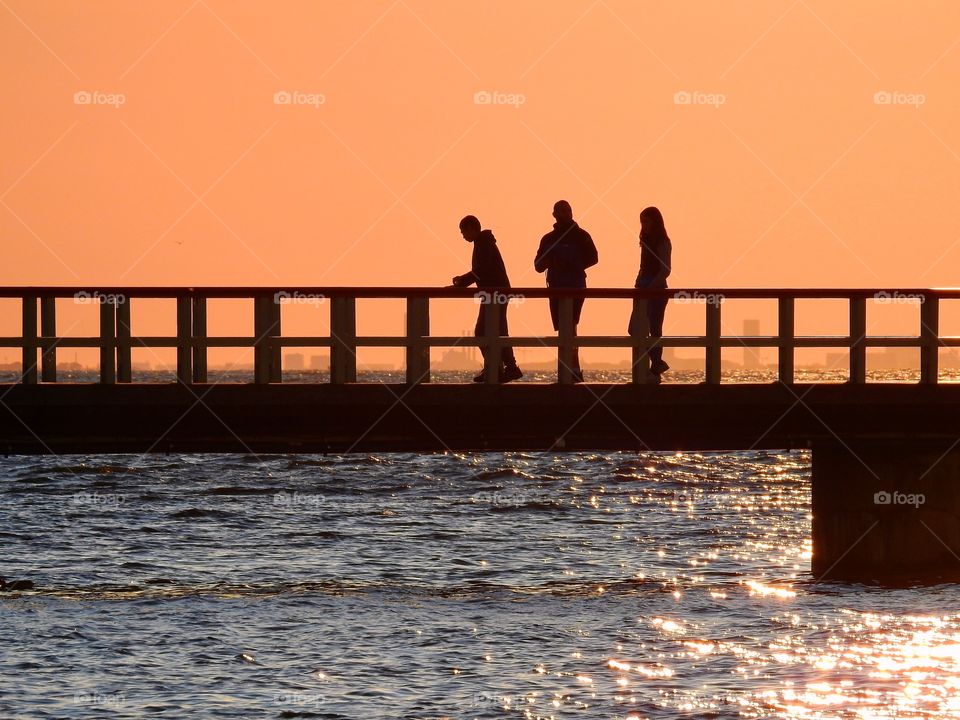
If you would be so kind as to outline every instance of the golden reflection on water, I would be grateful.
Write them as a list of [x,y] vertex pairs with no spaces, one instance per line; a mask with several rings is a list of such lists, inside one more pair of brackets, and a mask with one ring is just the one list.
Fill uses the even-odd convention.
[[[577,674],[577,681],[612,699],[628,719],[644,720],[655,715],[630,708],[657,695],[663,711],[749,718],[778,718],[879,720],[897,718],[960,718],[960,615],[877,612],[844,608],[843,596],[831,596],[823,609],[818,607],[820,599],[807,584],[794,582],[810,559],[810,541],[778,543],[776,527],[766,533],[743,543],[742,558],[776,557],[781,569],[775,578],[763,576],[716,588],[703,587],[703,597],[741,611],[746,606],[780,629],[760,644],[745,631],[745,638],[716,637],[695,610],[682,614],[697,578],[680,574],[661,576],[665,585],[684,589],[671,589],[679,611],[672,616],[638,618],[639,625],[653,631],[655,637],[638,643],[635,656],[628,642],[617,646],[614,656],[606,658],[606,673]],[[729,691],[696,684],[691,678],[699,664],[705,675],[716,675],[716,668],[733,661]],[[741,503],[739,507],[758,509],[792,503],[793,497],[771,497],[755,503]],[[687,560],[688,567],[708,566],[723,559],[710,550]],[[850,588],[852,604],[863,603],[863,594]],[[658,559],[668,554],[655,546],[651,549]],[[890,597],[878,593],[877,603],[886,605]],[[726,551],[727,559],[738,553]]]
[[765,584],[756,580],[750,580],[743,583],[750,589],[750,596],[757,595],[763,597],[773,597],[781,599],[792,599],[796,597],[797,593],[789,588],[781,587]]
[[[661,582],[668,605],[657,610],[658,616],[635,617],[642,641],[620,640],[598,664],[597,655],[575,651],[569,653],[576,666],[559,670],[552,661],[527,664],[525,674],[543,684],[566,683],[564,691],[550,690],[500,697],[503,712],[533,719],[575,716],[578,710],[611,702],[621,712],[604,716],[642,720],[673,715],[760,718],[847,719],[960,718],[960,616],[906,615],[847,609],[842,592],[821,606],[813,588],[797,580],[808,569],[812,545],[796,533],[797,524],[809,523],[806,494],[781,488],[783,473],[805,471],[809,458],[781,457],[773,464],[753,468],[760,493],[741,497],[736,483],[712,488],[690,479],[683,490],[633,487],[619,498],[603,486],[583,487],[583,478],[575,478],[564,503],[587,513],[612,511],[618,502],[635,513],[651,503],[670,511],[678,521],[731,509],[747,535],[721,548],[672,544],[656,534],[644,539],[646,558],[656,558],[646,572],[620,562],[624,575],[638,582]],[[660,466],[648,464],[623,473],[624,482],[649,483],[652,473],[683,473],[683,463],[708,462],[701,454],[680,453],[662,458]],[[560,578],[583,578],[583,588],[590,597],[622,597],[618,582],[589,582],[584,570],[557,567]],[[712,632],[713,614],[692,607],[704,601],[723,612],[742,613],[742,635],[731,635],[729,622],[722,631]],[[717,583],[709,573],[724,563],[753,568],[747,578]],[[621,522],[604,537],[614,544],[641,542],[641,531]],[[771,523],[771,509],[794,525]],[[485,663],[496,665],[501,653],[480,655]],[[651,702],[663,708],[661,713],[650,713]],[[731,461],[730,473],[737,472],[737,461]],[[714,684],[700,684],[708,676]],[[563,551],[574,541],[564,540]]]
[[[712,662],[725,657],[737,660],[736,674],[756,690],[722,696],[708,693],[699,694],[687,688],[669,691],[667,683],[660,689],[664,707],[687,712],[714,710],[723,705],[735,705],[741,718],[853,718],[860,720],[887,718],[960,718],[960,616],[879,614],[845,609],[840,621],[788,613],[770,618],[790,629],[765,649],[745,642],[708,638],[684,639],[700,629],[694,619],[687,623],[664,617],[651,618],[648,624],[658,631],[668,651],[663,662],[642,662],[619,655],[608,659],[606,664],[616,688],[618,701],[629,704],[631,696],[622,694],[651,681],[674,678],[674,671],[669,665],[670,656],[684,662]],[[750,596],[762,601],[790,602],[798,595],[795,590],[756,581],[743,582]],[[625,717],[646,718],[644,714],[632,714]]]

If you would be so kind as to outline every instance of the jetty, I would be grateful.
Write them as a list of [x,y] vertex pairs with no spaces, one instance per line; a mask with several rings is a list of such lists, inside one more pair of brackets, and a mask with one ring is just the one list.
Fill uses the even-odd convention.
[[[23,364],[17,382],[0,385],[0,447],[6,454],[123,453],[284,453],[532,451],[737,451],[808,448],[812,454],[813,573],[818,580],[960,579],[960,384],[940,382],[940,355],[946,349],[960,347],[960,338],[940,334],[941,307],[960,298],[960,290],[923,288],[793,289],[691,288],[663,290],[506,288],[486,291],[458,288],[380,287],[0,287],[0,297],[21,300],[21,335],[0,338],[0,347],[19,349]],[[647,355],[654,339],[640,335],[577,335],[572,316],[575,297],[621,307],[625,327],[631,311],[645,318],[645,303],[657,297],[703,305],[704,334],[661,338],[663,347],[702,349],[705,381],[697,384],[650,384]],[[499,384],[498,368],[488,362],[484,383],[431,383],[430,349],[475,346],[496,358],[505,345],[556,350],[557,382]],[[560,332],[546,336],[500,336],[498,304],[516,298],[552,298],[559,301]],[[580,348],[629,348],[633,362],[630,383],[574,383],[573,352]],[[474,297],[487,314],[485,337],[431,335],[430,301]],[[722,383],[721,359],[724,348],[774,348],[777,359],[777,379],[766,383]],[[721,319],[725,300],[774,300],[778,319],[777,334],[741,336],[722,333]],[[816,299],[843,300],[849,307],[849,330],[841,335],[797,335],[796,302]],[[801,348],[841,349],[849,353],[847,383],[797,383],[794,357]],[[364,336],[357,333],[357,301],[371,298],[400,300],[406,304],[406,332],[395,336]],[[916,383],[867,382],[868,348],[918,348],[919,375]],[[919,321],[914,335],[876,336],[867,333],[867,304],[905,298],[918,303]],[[406,358],[404,383],[357,382],[357,351],[373,347],[402,348]],[[207,333],[207,303],[219,299],[252,299],[252,336],[215,336]],[[331,356],[328,383],[282,382],[283,348],[327,348]],[[283,335],[283,304],[308,299],[329,306],[329,333],[316,336]],[[176,334],[167,337],[131,333],[131,313],[140,299],[175,300]],[[210,348],[253,348],[254,365],[252,382],[212,382],[207,360]],[[132,382],[132,349],[175,348],[177,374],[174,382]],[[98,383],[57,382],[57,354],[69,348],[95,348],[100,358]],[[99,334],[87,338],[58,335],[57,302],[93,302],[99,313]]]

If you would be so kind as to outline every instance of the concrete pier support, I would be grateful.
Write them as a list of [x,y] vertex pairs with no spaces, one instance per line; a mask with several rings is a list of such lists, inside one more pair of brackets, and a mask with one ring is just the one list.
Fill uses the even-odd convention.
[[812,570],[815,580],[842,580],[898,584],[960,581],[960,444],[952,448],[952,442],[930,442],[918,440],[864,441],[822,441],[813,444],[812,477],[813,547]]

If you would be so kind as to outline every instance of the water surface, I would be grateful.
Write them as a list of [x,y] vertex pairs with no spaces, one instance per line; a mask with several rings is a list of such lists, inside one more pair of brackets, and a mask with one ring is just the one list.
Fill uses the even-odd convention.
[[952,585],[894,590],[817,582],[810,574],[809,455],[803,451],[738,453],[488,454],[329,456],[87,456],[0,460],[0,574],[34,580],[36,591],[0,594],[0,716],[13,718],[158,717],[479,718],[853,718],[960,717],[960,595]]

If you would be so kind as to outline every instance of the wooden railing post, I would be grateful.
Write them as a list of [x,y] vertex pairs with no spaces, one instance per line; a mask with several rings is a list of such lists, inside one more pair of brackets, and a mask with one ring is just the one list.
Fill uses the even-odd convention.
[[269,356],[265,342],[269,324],[269,315],[263,296],[255,296],[254,301],[254,382],[258,384],[265,384],[269,382]]
[[331,334],[330,377],[331,383],[337,384],[352,383],[356,382],[356,370],[357,366],[356,349],[356,302],[354,297],[333,296],[330,302],[330,330]]
[[176,349],[177,361],[177,378],[180,383],[190,384],[192,379],[191,363],[192,359],[191,334],[192,321],[191,314],[191,304],[189,296],[177,296],[176,301],[176,315],[177,345]]
[[130,298],[123,295],[117,295],[116,299],[117,345],[117,382],[122,383],[132,383],[132,359],[131,336],[131,313]]
[[428,383],[430,379],[430,346],[425,341],[429,336],[429,299],[425,297],[407,297],[406,303],[406,384]]
[[791,297],[780,297],[778,301],[778,376],[781,383],[788,384],[793,384],[795,377],[795,299]]
[[649,353],[651,344],[649,334],[649,322],[647,314],[648,298],[634,298],[631,317],[630,331],[632,342],[632,382],[636,384],[644,384],[648,383],[650,366]]
[[37,351],[38,347],[37,326],[37,305],[38,297],[34,295],[22,296],[22,345],[21,382],[25,384],[37,384]]
[[104,384],[114,384],[116,380],[116,306],[114,296],[93,294],[95,301],[99,303],[100,317],[100,382]]
[[262,384],[282,381],[282,347],[274,341],[281,336],[280,293],[272,295],[258,296],[254,299],[255,311],[255,349],[254,366],[255,382]]
[[721,367],[722,357],[720,340],[721,336],[721,297],[712,295],[707,297],[705,309],[705,382],[709,384],[719,384],[721,380]]
[[254,309],[255,313],[254,324],[255,329],[254,366],[255,382],[259,384],[282,381],[281,354],[281,347],[273,341],[281,335],[279,293],[275,295],[260,295],[254,298]]
[[849,344],[850,348],[849,373],[849,382],[856,384],[862,384],[866,382],[866,300],[865,296],[851,296],[849,300],[850,326]]
[[939,365],[940,330],[939,325],[939,298],[926,292],[921,298],[920,317],[921,321],[920,336],[920,382],[924,384],[934,384],[938,383]]
[[559,339],[558,346],[558,384],[571,384],[573,377],[575,327],[573,319],[573,309],[574,297],[560,297],[558,311],[559,327],[558,333]]
[[269,363],[269,374],[270,382],[278,383],[282,382],[282,356],[283,346],[275,341],[282,336],[281,315],[281,303],[279,294],[275,294],[270,298],[266,299],[270,327],[267,338]]
[[497,303],[499,299],[495,293],[481,291],[478,295],[482,302],[481,308],[484,315],[484,332],[482,354],[484,361],[484,375],[486,384],[500,384],[500,362],[502,349],[500,338],[501,331],[500,324],[500,309]]
[[54,383],[57,379],[56,323],[56,298],[51,296],[40,297],[41,346],[42,350],[41,363],[41,381]]
[[205,297],[193,296],[192,301],[192,339],[193,343],[192,354],[192,377],[194,383],[206,383],[208,379],[208,348],[206,344],[207,340],[207,303]]

